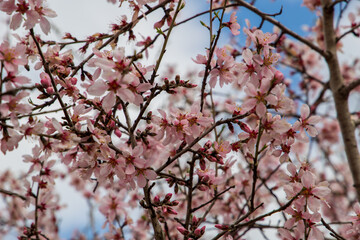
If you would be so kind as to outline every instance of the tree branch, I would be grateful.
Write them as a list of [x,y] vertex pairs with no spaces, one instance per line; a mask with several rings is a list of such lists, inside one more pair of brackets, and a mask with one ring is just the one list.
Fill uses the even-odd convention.
[[356,25],[349,30],[344,33],[338,37],[336,38],[336,42],[339,42],[342,38],[351,33],[354,33],[355,34],[354,30],[355,30],[360,27],[360,23]]
[[330,87],[333,93],[337,115],[345,147],[345,150],[347,158],[352,175],[357,194],[358,201],[360,199],[360,157],[355,136],[355,127],[351,120],[348,104],[348,97],[344,94],[343,90],[345,86],[337,56],[336,41],[336,36],[334,28],[334,10],[331,0],[322,0],[323,20],[323,27],[326,49],[328,53],[325,58],[329,69],[330,77]]
[[10,196],[14,196],[20,198],[25,201],[28,199],[24,196],[17,193],[12,192],[4,189],[0,189],[0,193],[2,193]]
[[161,226],[159,222],[155,211],[152,205],[151,200],[150,192],[151,188],[153,185],[149,188],[147,183],[145,187],[143,188],[145,199],[148,209],[151,220],[152,225],[154,230],[154,238],[157,240],[165,240],[165,237]]

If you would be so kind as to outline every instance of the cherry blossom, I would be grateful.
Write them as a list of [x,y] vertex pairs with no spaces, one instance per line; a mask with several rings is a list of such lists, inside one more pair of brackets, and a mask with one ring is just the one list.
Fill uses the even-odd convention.
[[27,60],[25,56],[25,51],[26,47],[25,46],[21,44],[17,44],[15,48],[10,48],[10,44],[6,41],[0,45],[0,58],[1,64],[3,64],[5,68],[8,72],[17,72],[19,64],[20,65],[25,65],[27,64]]

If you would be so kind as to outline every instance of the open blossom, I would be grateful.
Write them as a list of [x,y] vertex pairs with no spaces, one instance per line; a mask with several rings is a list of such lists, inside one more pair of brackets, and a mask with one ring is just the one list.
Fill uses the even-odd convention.
[[232,56],[228,55],[227,55],[225,47],[220,49],[219,48],[215,50],[216,56],[217,56],[216,67],[211,70],[210,74],[210,78],[209,85],[213,88],[215,87],[217,79],[219,78],[219,84],[221,88],[224,84],[228,84],[234,81],[234,76],[232,72],[232,68],[235,66],[235,62]]
[[258,69],[259,68],[255,61],[253,61],[253,54],[251,50],[247,48],[245,49],[244,49],[242,53],[243,61],[239,66],[240,70],[240,76],[238,80],[238,84],[241,86],[245,85],[250,79],[251,84],[252,83],[254,83],[257,81],[256,72]]
[[328,186],[328,182],[321,182],[317,185],[315,185],[315,178],[314,174],[309,171],[307,171],[302,175],[301,180],[301,182],[305,189],[304,193],[303,194],[307,201],[309,209],[313,211],[314,212],[318,212],[320,208],[320,205],[321,201],[325,201],[325,198],[331,191]]
[[26,65],[28,61],[27,60],[25,56],[25,52],[26,48],[25,45],[20,44],[18,43],[15,48],[10,48],[10,44],[6,41],[0,45],[0,60],[4,65],[5,68],[7,72],[17,72],[18,68],[18,66],[22,65]]
[[244,28],[243,30],[248,36],[247,45],[245,46],[249,47],[252,41],[258,50],[263,50],[266,52],[270,50],[268,49],[274,49],[269,44],[275,41],[277,37],[277,34],[267,33],[263,33],[262,30],[258,29],[254,30],[253,31],[247,28]]
[[254,85],[250,83],[246,86],[245,91],[249,98],[242,103],[242,109],[245,111],[249,111],[255,108],[255,111],[258,116],[261,117],[265,116],[267,109],[266,105],[269,103],[272,105],[275,104],[275,103],[277,99],[272,95],[268,94],[268,91],[270,87],[271,82],[267,79],[264,78],[261,83],[261,84],[258,88]]
[[156,172],[154,170],[150,169],[151,163],[150,161],[143,161],[136,170],[137,181],[138,187],[142,188],[146,186],[147,179],[148,180],[155,180],[157,176]]
[[107,93],[102,99],[102,106],[105,112],[109,112],[115,104],[117,96],[121,98],[122,100],[133,103],[136,105],[139,105],[143,102],[143,98],[138,94],[145,92],[151,88],[151,84],[147,83],[140,83],[137,77],[131,73],[124,75],[120,74],[119,72],[115,73],[108,71],[102,75],[105,79],[99,79],[94,82],[88,86],[88,93],[95,96],[100,96],[107,92]]
[[360,235],[360,204],[357,202],[356,202],[353,207],[353,208],[355,215],[356,216],[353,215],[347,218],[353,224],[348,224],[341,227],[340,230],[340,234],[347,239],[351,240],[355,240],[359,239]]
[[137,46],[144,46],[145,49],[146,47],[145,54],[145,55],[147,59],[149,58],[149,54],[148,50],[149,48],[153,48],[152,41],[151,37],[150,36],[146,37],[146,38],[141,35],[143,39],[143,41],[139,41],[136,45]]
[[230,17],[230,21],[226,23],[224,23],[224,25],[230,28],[232,34],[235,35],[239,35],[240,33],[239,28],[240,30],[240,26],[237,22],[237,19],[236,12],[233,12]]
[[24,17],[25,21],[24,25],[26,29],[32,29],[35,25],[39,23],[42,30],[47,35],[50,31],[51,26],[47,18],[48,17],[52,18],[57,16],[55,12],[44,5],[45,1],[43,0],[29,0],[28,2],[25,0],[20,0],[15,6],[15,0],[9,0],[4,2],[0,5],[0,9],[10,15],[15,12],[11,19],[10,28],[14,30],[20,27],[20,26]]
[[0,105],[0,112],[3,116],[7,116],[10,114],[22,113],[23,114],[28,113],[31,111],[31,107],[29,104],[21,103],[22,100],[29,95],[29,93],[25,91],[21,91],[21,92],[16,95],[17,96],[8,95],[2,96],[2,102]]
[[305,140],[305,129],[311,137],[315,137],[318,133],[318,132],[314,125],[318,123],[321,119],[321,117],[319,116],[309,116],[310,114],[310,109],[308,105],[304,104],[303,104],[301,108],[301,117],[294,125],[294,129],[299,130],[300,130],[301,135],[303,135]]
[[[20,141],[23,137],[23,135],[12,129],[8,129],[7,132],[7,134],[1,138],[0,143],[0,147],[1,151],[5,154],[7,151],[11,151],[17,148]],[[1,109],[1,104],[0,107]]]
[[99,209],[102,214],[107,218],[107,222],[111,225],[112,225],[114,221],[116,216],[121,216],[126,215],[126,212],[125,207],[128,205],[123,201],[125,196],[125,189],[118,193],[113,192],[115,191],[110,191],[109,194],[101,199],[100,205]]

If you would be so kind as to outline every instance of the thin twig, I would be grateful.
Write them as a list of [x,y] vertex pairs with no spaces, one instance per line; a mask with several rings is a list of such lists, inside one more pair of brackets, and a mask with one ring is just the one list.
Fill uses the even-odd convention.
[[14,196],[20,198],[25,201],[28,199],[24,196],[20,194],[13,192],[3,189],[0,189],[0,193],[2,193],[10,196]]
[[65,109],[66,109],[66,105],[64,104],[56,86],[56,84],[51,72],[49,68],[48,62],[47,62],[43,53],[40,45],[36,37],[35,36],[33,29],[30,29],[30,34],[32,37],[35,43],[42,61],[45,71],[48,75],[50,77],[51,83],[55,93],[55,95],[59,102],[63,110],[63,112],[68,123],[70,127],[74,127],[74,125],[68,113]]
[[332,234],[333,232],[334,237],[339,240],[346,240],[346,239],[342,237],[342,236],[335,232],[336,231],[332,228],[331,227],[329,224],[328,225],[322,217],[321,220],[321,221],[324,226],[330,231],[331,231]]

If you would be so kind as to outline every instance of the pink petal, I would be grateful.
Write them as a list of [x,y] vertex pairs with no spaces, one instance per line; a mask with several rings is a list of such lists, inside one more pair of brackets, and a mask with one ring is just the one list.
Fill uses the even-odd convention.
[[102,80],[98,80],[94,82],[94,84],[90,86],[87,90],[90,95],[99,96],[100,96],[108,89],[108,85]]
[[267,109],[265,105],[263,104],[265,103],[260,102],[262,103],[257,104],[256,108],[256,112],[259,117],[261,117],[265,116]]
[[26,29],[30,29],[33,28],[38,21],[40,17],[38,13],[36,11],[32,10],[28,11],[27,10],[26,15],[27,19],[24,25]]
[[135,168],[133,164],[127,164],[125,172],[127,175],[130,175],[134,173],[135,172]]
[[157,176],[156,172],[152,170],[145,170],[145,174],[147,179],[151,180],[155,180]]
[[321,121],[322,118],[319,116],[311,116],[307,121],[308,124],[310,124],[314,125]]
[[116,96],[115,96],[114,92],[110,92],[103,98],[102,102],[102,106],[105,112],[108,113],[112,108],[115,104],[116,100]]
[[292,176],[296,176],[295,175],[297,171],[296,166],[292,163],[290,163],[287,165],[287,169]]
[[310,109],[308,105],[304,104],[303,104],[301,108],[301,117],[302,119],[306,119],[309,115],[310,113]]
[[315,178],[313,174],[311,173],[312,172],[306,171],[301,178],[301,181],[304,187],[306,188],[310,188],[314,186],[315,184]]
[[242,56],[244,60],[247,65],[251,65],[253,61],[252,60],[253,55],[251,51],[252,50],[246,49],[242,52]]
[[311,137],[316,137],[318,134],[318,132],[316,128],[312,126],[307,126],[307,129],[306,129],[308,133]]
[[40,26],[43,32],[44,32],[47,36],[50,31],[51,27],[51,26],[49,22],[46,18],[42,17],[40,21]]
[[141,188],[145,187],[146,183],[146,181],[145,177],[141,174],[140,173],[137,177],[137,183],[140,188]]
[[11,29],[15,30],[20,27],[22,20],[22,15],[19,13],[16,14],[15,13],[11,20],[10,26],[10,30]]

